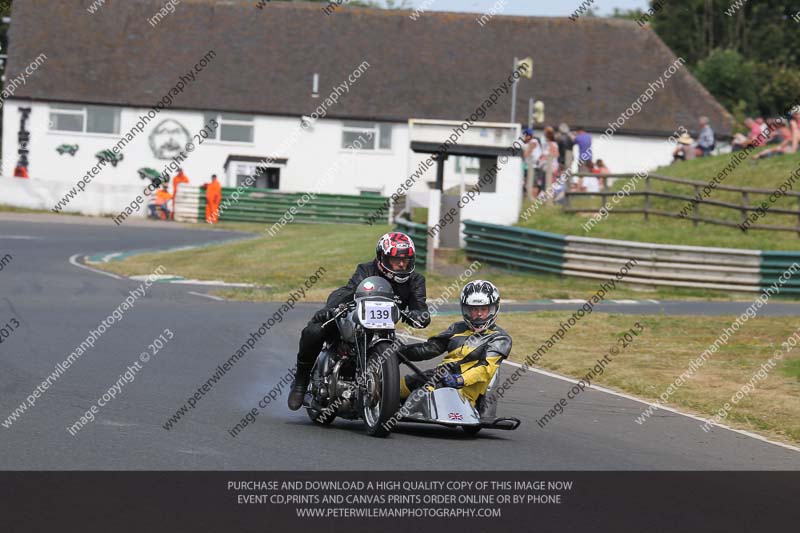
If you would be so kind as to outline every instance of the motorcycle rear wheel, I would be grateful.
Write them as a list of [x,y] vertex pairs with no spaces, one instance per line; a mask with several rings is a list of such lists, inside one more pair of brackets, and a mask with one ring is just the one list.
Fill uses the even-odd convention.
[[400,376],[398,358],[390,343],[380,343],[368,352],[367,361],[367,375],[366,392],[362,400],[363,419],[366,431],[369,435],[377,437],[387,437],[393,428],[392,420],[398,411],[400,403]]

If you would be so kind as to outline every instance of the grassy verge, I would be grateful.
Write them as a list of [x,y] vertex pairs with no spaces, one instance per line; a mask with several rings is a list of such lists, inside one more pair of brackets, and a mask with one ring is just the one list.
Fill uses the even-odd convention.
[[[324,301],[331,290],[344,285],[352,274],[357,263],[371,260],[374,256],[374,243],[388,228],[351,225],[313,225],[293,224],[286,227],[274,237],[265,236],[251,240],[210,246],[199,249],[138,255],[119,262],[107,263],[103,268],[121,275],[138,275],[150,273],[158,265],[165,265],[168,273],[195,279],[220,279],[225,281],[250,283],[269,288],[219,290],[215,294],[228,298],[255,301],[279,301],[285,299],[288,291],[296,288],[322,265],[328,270],[325,276],[307,295],[307,301]],[[473,277],[490,279],[500,287],[504,297],[517,300],[560,298],[587,298],[597,290],[599,281],[540,274],[514,273],[483,265]],[[703,298],[731,299],[730,294],[720,292],[666,287],[651,289],[631,285],[618,287],[608,298],[637,298],[680,299]],[[437,265],[436,273],[426,276],[429,298],[436,298],[449,294],[450,299],[457,298],[457,292],[449,288],[470,263],[461,252],[451,258],[449,264]],[[221,228],[245,230],[256,228],[263,234],[264,226],[235,224]],[[748,299],[749,295],[743,294],[737,298]]]
[[[735,317],[682,317],[591,314],[568,331],[563,339],[538,360],[540,367],[577,378],[583,377],[610,348],[617,346],[619,337],[639,322],[645,329],[631,344],[612,359],[598,383],[645,399],[656,400],[723,331]],[[706,417],[715,415],[759,369],[797,328],[800,323],[795,317],[752,318],[669,398],[668,405]],[[736,404],[722,423],[795,444],[800,443],[800,345],[789,352],[765,380],[758,382],[752,392]],[[571,314],[566,312],[516,313],[503,312],[498,322],[513,338],[512,360],[521,362],[557,330],[560,322]],[[444,329],[458,317],[444,316],[436,318],[424,334],[431,335]],[[544,412],[531,414],[531,418],[544,416]]]
[[[0,204],[0,212],[21,213],[53,214],[55,214],[49,210],[25,208],[2,204]],[[73,213],[65,212],[64,214],[79,216],[81,216],[80,213]]]

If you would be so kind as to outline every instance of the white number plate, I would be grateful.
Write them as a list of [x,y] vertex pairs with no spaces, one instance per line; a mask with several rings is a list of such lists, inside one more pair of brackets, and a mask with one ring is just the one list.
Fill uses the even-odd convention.
[[362,321],[365,328],[372,329],[394,329],[395,326],[392,317],[392,311],[395,306],[394,302],[366,301],[364,304],[364,315]]

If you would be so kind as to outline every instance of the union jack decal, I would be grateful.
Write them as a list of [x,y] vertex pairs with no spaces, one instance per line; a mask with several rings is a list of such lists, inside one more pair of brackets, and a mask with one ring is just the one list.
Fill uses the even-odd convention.
[[461,414],[453,412],[452,412],[448,414],[449,419],[452,420],[459,421],[463,420],[463,416]]

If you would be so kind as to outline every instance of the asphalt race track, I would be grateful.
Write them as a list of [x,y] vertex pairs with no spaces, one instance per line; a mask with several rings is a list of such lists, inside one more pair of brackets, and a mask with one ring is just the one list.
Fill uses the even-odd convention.
[[[337,421],[327,429],[312,425],[303,411],[292,413],[285,406],[285,394],[262,410],[257,419],[234,439],[228,432],[293,367],[299,331],[317,304],[299,304],[243,358],[169,431],[161,427],[279,305],[217,301],[194,293],[208,289],[189,285],[154,284],[127,312],[8,428],[0,426],[0,469],[9,470],[229,470],[447,470],[462,469],[509,470],[800,470],[800,452],[720,428],[705,434],[697,420],[661,410],[640,427],[633,419],[647,406],[635,401],[591,389],[572,402],[563,413],[541,430],[535,422],[572,386],[564,380],[529,372],[508,393],[498,412],[523,419],[516,432],[484,431],[474,440],[453,429],[402,424],[389,439],[367,438],[359,423]],[[115,278],[74,266],[68,260],[76,254],[189,245],[242,236],[226,232],[132,224],[117,228],[108,219],[87,223],[69,216],[54,222],[31,221],[24,217],[0,217],[0,251],[14,258],[0,270],[0,326],[15,318],[22,325],[0,344],[0,421],[4,421],[61,362],[141,283]],[[96,419],[72,436],[66,429],[105,393],[167,327],[175,335],[97,415]],[[625,306],[625,312],[654,312],[646,306]]]

